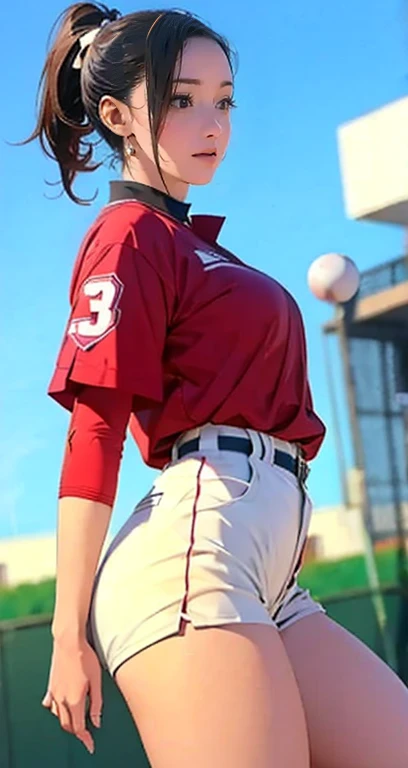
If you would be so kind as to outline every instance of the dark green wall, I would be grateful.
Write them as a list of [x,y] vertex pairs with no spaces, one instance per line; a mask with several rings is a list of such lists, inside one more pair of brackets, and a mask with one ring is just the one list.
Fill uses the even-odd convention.
[[[46,690],[52,647],[50,628],[51,617],[0,623],[0,768],[41,768],[52,766],[63,768],[93,766],[97,768],[111,768],[116,765],[137,768],[148,768],[146,757],[126,705],[114,683],[105,672],[103,678],[103,722],[100,731],[93,729],[96,747],[95,754],[91,757],[75,737],[62,731],[57,719],[41,706],[41,701]],[[370,595],[365,592],[339,595],[324,602],[330,616],[358,636],[378,654],[383,657],[383,650]],[[396,644],[400,646],[400,676],[408,682],[402,670],[407,668],[406,657],[408,599],[394,588],[384,591],[386,610]]]

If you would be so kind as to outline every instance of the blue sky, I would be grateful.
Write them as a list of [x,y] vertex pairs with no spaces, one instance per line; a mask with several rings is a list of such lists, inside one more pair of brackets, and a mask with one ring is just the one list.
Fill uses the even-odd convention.
[[[238,51],[240,61],[236,83],[237,110],[233,112],[233,137],[227,157],[211,186],[189,190],[193,212],[209,212],[228,216],[219,241],[241,258],[278,279],[292,292],[303,311],[308,341],[310,376],[316,408],[328,427],[328,436],[310,476],[310,490],[317,507],[340,502],[340,489],[322,347],[321,326],[331,315],[331,309],[310,296],[306,283],[307,267],[316,256],[331,250],[348,253],[362,270],[402,253],[402,232],[396,227],[347,221],[344,211],[337,148],[337,126],[407,94],[408,63],[408,16],[402,0],[350,0],[335,3],[324,0],[254,1],[241,11],[233,0],[192,0],[187,7],[228,37]],[[15,0],[3,9],[2,63],[3,116],[0,139],[2,233],[1,244],[3,270],[1,356],[3,373],[1,380],[2,427],[0,437],[0,537],[55,531],[57,487],[69,415],[45,395],[68,314],[68,287],[75,255],[84,233],[107,198],[109,179],[117,176],[106,167],[79,182],[77,190],[88,197],[99,188],[98,200],[88,208],[76,206],[68,198],[46,199],[56,192],[44,182],[58,180],[56,164],[42,155],[38,144],[16,149],[6,143],[24,139],[33,128],[37,83],[44,62],[47,38],[53,22],[67,4],[54,0],[30,4],[25,0]],[[128,440],[111,530],[115,532],[150,486],[157,472],[143,465],[137,447]],[[129,0],[117,4],[122,14],[138,9]],[[346,433],[345,412],[341,406],[341,418]],[[347,441],[346,455],[350,464],[350,447]],[[248,227],[248,211],[253,215]]]

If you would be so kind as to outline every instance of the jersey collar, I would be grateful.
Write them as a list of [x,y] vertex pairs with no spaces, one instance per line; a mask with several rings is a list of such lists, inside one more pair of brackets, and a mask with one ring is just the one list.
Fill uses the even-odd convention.
[[207,242],[216,243],[221,229],[225,221],[225,217],[209,215],[191,215],[191,227],[194,233],[199,237],[207,241]]
[[110,197],[109,202],[116,202],[120,200],[135,199],[152,206],[162,211],[183,222],[188,223],[188,214],[191,204],[185,203],[174,198],[152,187],[138,182],[127,180],[115,180],[110,182]]
[[110,184],[110,194],[109,203],[130,199],[136,199],[168,214],[182,223],[190,226],[195,234],[208,242],[216,243],[218,236],[226,217],[207,215],[188,215],[192,204],[180,201],[159,190],[139,182],[127,180],[112,180]]

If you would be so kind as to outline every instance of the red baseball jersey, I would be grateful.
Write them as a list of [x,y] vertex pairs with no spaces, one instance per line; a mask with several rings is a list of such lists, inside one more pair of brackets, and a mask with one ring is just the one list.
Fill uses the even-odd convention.
[[113,388],[133,395],[130,430],[147,465],[161,470],[170,460],[171,446],[182,432],[208,422],[252,428],[301,445],[308,461],[317,454],[326,429],[314,410],[308,381],[305,338],[301,314],[293,297],[273,278],[247,264],[216,243],[224,218],[212,216],[188,216],[188,205],[135,182],[111,182],[113,202],[104,207],[84,238],[75,264],[70,291],[71,312],[48,394],[71,411],[81,384]]

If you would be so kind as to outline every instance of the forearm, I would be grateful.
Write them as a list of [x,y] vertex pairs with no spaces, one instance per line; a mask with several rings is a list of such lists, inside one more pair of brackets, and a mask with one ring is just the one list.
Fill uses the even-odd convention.
[[85,386],[77,399],[69,430],[61,476],[57,544],[57,579],[56,602],[52,630],[54,636],[62,636],[70,641],[85,636],[93,582],[112,513],[126,429],[132,404],[132,396],[112,390]]
[[85,639],[87,621],[94,578],[108,529],[113,507],[104,504],[80,498],[66,497],[60,499],[58,514],[56,599],[52,627],[53,639],[64,637],[75,639]]

